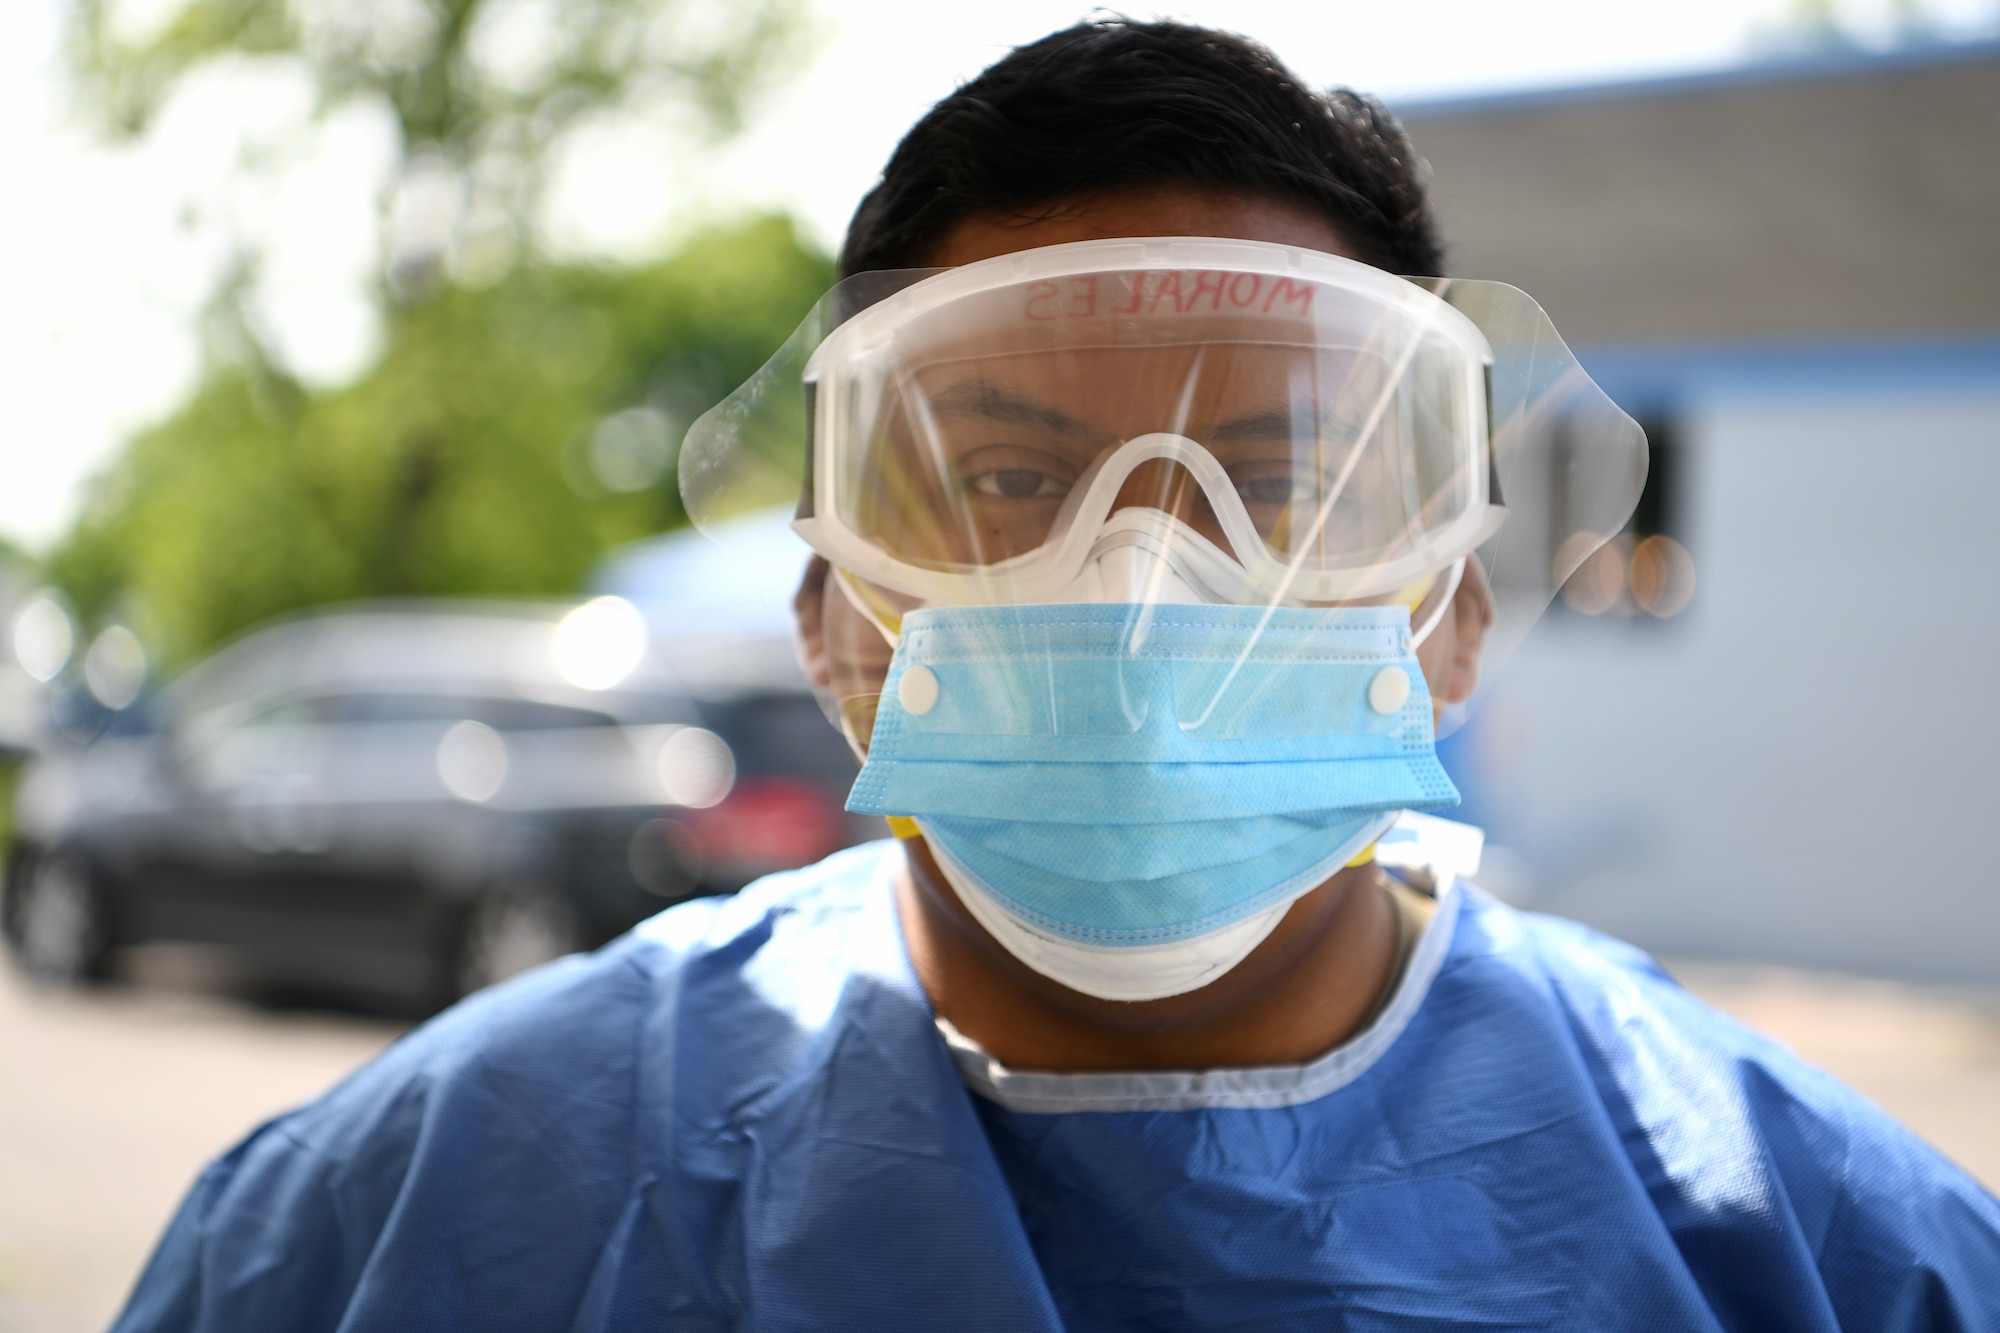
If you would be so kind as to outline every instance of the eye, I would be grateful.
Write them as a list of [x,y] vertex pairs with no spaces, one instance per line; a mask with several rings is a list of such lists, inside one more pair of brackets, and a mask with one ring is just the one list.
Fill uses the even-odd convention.
[[[1316,508],[1325,503],[1335,491],[1339,477],[1303,462],[1290,463],[1260,460],[1231,467],[1229,471],[1235,490],[1247,506],[1268,509],[1275,506]],[[1361,471],[1351,471],[1338,488],[1343,499],[1350,507],[1367,488],[1368,480]]]
[[1264,505],[1292,503],[1297,493],[1293,477],[1288,474],[1280,474],[1247,478],[1239,481],[1237,485],[1238,493],[1246,503]]
[[980,473],[969,479],[971,488],[981,494],[1010,498],[1051,498],[1066,495],[1070,488],[1068,484],[1045,472],[1027,468],[999,468]]

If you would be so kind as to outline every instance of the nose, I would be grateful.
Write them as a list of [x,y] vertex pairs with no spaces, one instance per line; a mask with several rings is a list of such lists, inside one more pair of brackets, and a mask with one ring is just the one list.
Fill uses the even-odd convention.
[[1181,464],[1165,459],[1152,459],[1140,465],[1128,476],[1115,497],[1112,507],[1114,513],[1127,508],[1153,508],[1164,512],[1186,524],[1225,550],[1230,548],[1210,501],[1191,473]]

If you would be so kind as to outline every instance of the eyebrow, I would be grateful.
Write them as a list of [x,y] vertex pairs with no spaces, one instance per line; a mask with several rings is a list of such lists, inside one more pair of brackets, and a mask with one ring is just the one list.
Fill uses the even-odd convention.
[[1291,406],[1287,405],[1239,416],[1216,424],[1207,433],[1215,443],[1225,443],[1284,438],[1289,438],[1295,434],[1297,416]]
[[1062,412],[1032,399],[982,381],[961,381],[933,396],[930,403],[933,413],[977,415],[992,420],[1032,426],[1077,438],[1086,438],[1090,433],[1082,423]]

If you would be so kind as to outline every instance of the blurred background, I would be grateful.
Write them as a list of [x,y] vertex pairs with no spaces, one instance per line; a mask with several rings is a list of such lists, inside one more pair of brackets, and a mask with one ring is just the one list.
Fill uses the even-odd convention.
[[[840,807],[854,763],[804,687],[790,651],[788,601],[805,553],[781,522],[749,520],[728,553],[685,529],[672,477],[686,425],[762,362],[826,286],[846,218],[912,120],[1006,49],[1085,15],[1044,0],[354,0],[19,0],[0,15],[0,169],[15,205],[0,216],[0,378],[0,858],[0,1330],[98,1328],[111,1316],[193,1172],[261,1119],[315,1094],[439,1005],[551,956],[600,943],[661,908],[879,834]],[[1878,1098],[1991,1186],[2000,1174],[2000,897],[1986,855],[2000,730],[1976,689],[2000,647],[2000,604],[1976,582],[2000,543],[2000,7],[1991,0],[1691,0],[1676,6],[1235,0],[1170,11],[1263,39],[1305,77],[1386,96],[1428,163],[1455,273],[1511,281],[1539,297],[1597,379],[1648,429],[1652,472],[1630,529],[1582,568],[1445,756],[1490,842],[1483,883],[1512,902],[1582,918],[1662,954],[1690,985]]]

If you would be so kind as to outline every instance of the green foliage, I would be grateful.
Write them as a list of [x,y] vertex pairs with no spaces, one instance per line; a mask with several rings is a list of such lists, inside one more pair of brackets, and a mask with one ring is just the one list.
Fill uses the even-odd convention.
[[20,763],[0,757],[0,881],[4,881],[15,838],[14,815],[14,798],[19,785]]
[[375,370],[347,388],[315,394],[255,364],[217,370],[181,412],[134,441],[47,567],[89,620],[118,608],[139,627],[158,661],[179,666],[260,619],[312,604],[380,595],[564,595],[611,546],[684,522],[667,453],[654,458],[657,481],[622,494],[597,479],[593,451],[608,418],[638,408],[675,443],[690,420],[760,366],[832,280],[829,260],[803,246],[789,221],[775,218],[698,238],[668,260],[642,269],[533,265],[484,290],[444,288],[429,302],[392,311],[386,352]]
[[[191,73],[222,60],[279,59],[308,72],[324,109],[357,99],[387,106],[401,132],[400,176],[385,195],[378,297],[386,324],[383,357],[358,383],[312,391],[275,369],[243,302],[259,269],[258,241],[244,238],[210,304],[207,373],[192,399],[169,420],[132,441],[45,568],[89,623],[117,614],[140,630],[156,665],[178,667],[251,624],[307,605],[371,596],[567,594],[610,546],[683,522],[668,454],[691,419],[757,368],[831,280],[830,266],[778,218],[702,237],[660,264],[624,270],[551,262],[534,247],[546,163],[565,135],[601,122],[650,118],[712,139],[737,129],[747,101],[800,55],[806,0],[186,0],[149,36],[120,33],[117,0],[68,0],[70,66],[83,104],[107,125],[138,134]],[[389,225],[398,200],[454,202],[413,230]],[[244,178],[283,170],[283,149],[244,157]],[[693,145],[671,169],[689,171],[700,156]]]
[[0,535],[0,579],[4,579],[5,575],[12,570],[26,571],[34,567],[34,561],[23,548],[3,535]]
[[70,62],[88,100],[111,123],[130,132],[142,129],[182,77],[204,62],[227,56],[289,56],[305,61],[329,102],[354,94],[379,95],[393,108],[409,151],[431,146],[479,149],[501,139],[516,153],[595,112],[668,92],[696,106],[718,131],[735,128],[745,97],[795,53],[803,12],[798,0],[562,0],[559,4],[525,0],[187,0],[161,30],[138,42],[121,39],[115,22],[118,0],[71,0],[69,34]]
[[[225,61],[276,60],[307,72],[323,110],[355,102],[383,105],[399,126],[401,159],[380,219],[384,304],[421,304],[452,278],[447,266],[468,264],[485,279],[536,247],[548,163],[566,137],[598,125],[647,123],[670,126],[688,138],[687,155],[739,129],[748,103],[802,58],[808,33],[805,0],[277,0],[184,0],[161,29],[139,40],[119,32],[120,0],[67,0],[69,69],[83,104],[98,121],[123,133],[139,134],[193,72]],[[429,219],[408,235],[389,225],[396,203],[414,183],[428,203],[417,210]],[[287,149],[264,148],[238,161],[239,177],[276,176],[287,166]],[[258,268],[258,240],[238,236],[233,281],[239,289]],[[216,301],[228,307],[243,295],[225,284]],[[437,200],[451,200],[448,219],[437,216]]]

